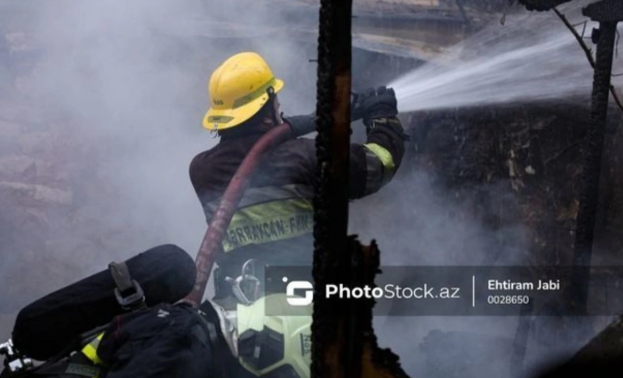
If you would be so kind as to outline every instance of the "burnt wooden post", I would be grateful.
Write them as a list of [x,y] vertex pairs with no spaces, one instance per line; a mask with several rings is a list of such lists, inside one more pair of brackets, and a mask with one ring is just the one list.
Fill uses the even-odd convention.
[[315,378],[409,378],[400,366],[398,357],[389,350],[379,349],[372,325],[374,299],[325,299],[324,295],[326,284],[342,284],[348,287],[374,286],[375,276],[379,270],[380,254],[374,241],[370,247],[362,246],[354,236],[348,236],[348,190],[350,149],[351,53],[351,26],[352,0],[321,0],[318,54],[318,68],[316,124],[318,133],[316,140],[317,158],[317,183],[314,200],[314,255],[313,276],[316,292],[313,307],[311,376]]
[[[585,158],[583,170],[583,185],[580,195],[580,205],[577,217],[573,259],[574,265],[572,275],[571,289],[566,292],[569,302],[566,310],[575,315],[587,314],[587,303],[590,280],[590,270],[599,192],[599,183],[606,128],[608,103],[617,23],[623,20],[623,0],[603,0],[589,5],[583,9],[583,15],[601,24],[593,34],[594,41],[597,45],[597,58],[595,66],[591,108],[591,119],[588,129],[585,144]],[[515,349],[511,363],[511,371],[517,375],[523,363],[528,330],[527,319],[521,319],[515,336]],[[545,11],[572,0],[519,0],[528,10]],[[578,354],[584,357],[599,352],[599,345],[603,346],[604,332],[598,338],[592,341]],[[623,333],[612,336],[613,330],[617,331],[621,329],[619,320],[616,325],[609,328],[610,340],[623,340]],[[588,331],[587,323],[580,321],[578,325],[584,333]]]
[[585,142],[585,162],[583,170],[583,185],[580,196],[580,203],[577,220],[574,250],[574,266],[572,281],[574,297],[572,300],[575,314],[585,314],[587,310],[587,303],[590,275],[590,268],[594,236],[594,230],[598,203],[602,156],[607,118],[609,91],[611,80],[617,23],[623,19],[623,2],[619,0],[604,0],[597,3],[592,4],[583,9],[583,15],[599,23],[599,29],[595,29],[593,36],[597,46],[591,109],[591,120]]
[[361,337],[356,331],[357,321],[351,301],[331,301],[323,297],[326,284],[342,283],[349,286],[352,281],[351,255],[347,236],[348,214],[348,189],[350,142],[351,45],[351,30],[352,0],[322,0],[320,7],[318,55],[317,108],[317,183],[314,201],[314,236],[315,240],[313,274],[316,292],[313,310],[312,339],[312,360],[311,373],[312,377],[332,378],[361,377]]

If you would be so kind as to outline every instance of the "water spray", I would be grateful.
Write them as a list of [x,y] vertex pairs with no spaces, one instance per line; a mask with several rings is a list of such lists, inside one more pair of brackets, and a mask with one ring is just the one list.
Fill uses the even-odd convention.
[[[590,95],[592,86],[592,70],[576,40],[563,23],[552,13],[537,14],[522,12],[508,17],[505,25],[493,24],[448,51],[442,60],[426,63],[413,71],[391,82],[388,86],[394,88],[398,99],[399,111],[403,112],[509,103],[524,101],[544,101]],[[579,7],[565,9],[570,13],[578,11]],[[586,30],[590,30],[589,25],[585,25]]]

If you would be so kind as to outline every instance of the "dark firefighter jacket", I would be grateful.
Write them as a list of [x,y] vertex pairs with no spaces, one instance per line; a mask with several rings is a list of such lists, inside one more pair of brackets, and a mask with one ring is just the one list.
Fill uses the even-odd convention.
[[[257,169],[232,219],[223,242],[223,250],[217,257],[217,263],[227,276],[237,277],[240,273],[240,267],[247,259],[254,258],[265,263],[299,265],[311,265],[313,246],[313,217],[312,200],[317,161],[314,139],[298,138],[287,141],[275,148]],[[351,199],[357,199],[373,193],[390,181],[401,163],[404,152],[404,135],[399,119],[393,118],[375,120],[369,129],[366,144],[352,144],[350,152],[350,171],[349,186]],[[191,181],[205,212],[206,220],[210,222],[219,204],[220,199],[237,169],[257,140],[263,135],[260,131],[250,135],[222,137],[215,147],[199,154],[192,160],[189,170]]]

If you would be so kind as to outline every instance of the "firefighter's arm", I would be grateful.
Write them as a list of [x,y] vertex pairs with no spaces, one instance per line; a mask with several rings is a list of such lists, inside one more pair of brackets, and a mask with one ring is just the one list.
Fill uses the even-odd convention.
[[390,181],[394,176],[402,161],[405,149],[404,145],[406,138],[400,121],[395,116],[370,120],[367,126],[367,140],[365,144],[355,144],[351,146],[350,169],[350,198],[355,199],[360,198],[376,192]]
[[[396,171],[401,164],[404,153],[404,143],[406,139],[402,126],[397,117],[397,101],[394,91],[383,87],[375,89],[371,88],[355,96],[352,106],[354,120],[362,119],[366,126],[367,140],[365,144],[352,144],[350,154],[349,197],[354,200],[376,192],[393,178]],[[315,114],[284,118],[284,121],[289,124],[296,136],[304,135],[315,130]],[[303,145],[307,148],[310,163],[306,170],[310,175],[309,181],[312,182],[315,174],[316,159],[315,144],[311,141]]]
[[[397,114],[396,99],[393,90],[385,87],[370,88],[360,93],[351,93],[351,122],[357,121],[363,118],[365,123],[367,118],[368,120],[385,117],[396,116]],[[316,127],[316,119],[315,112],[311,114],[287,117],[282,116],[285,123],[289,124],[295,137],[302,136],[314,132]]]
[[397,115],[397,101],[394,91],[385,87],[365,91],[354,103],[354,109],[360,114],[366,127],[367,139],[366,143],[362,145],[355,145],[351,147],[350,184],[351,199],[360,198],[376,192],[391,180],[401,163],[404,153],[404,143],[407,138]]

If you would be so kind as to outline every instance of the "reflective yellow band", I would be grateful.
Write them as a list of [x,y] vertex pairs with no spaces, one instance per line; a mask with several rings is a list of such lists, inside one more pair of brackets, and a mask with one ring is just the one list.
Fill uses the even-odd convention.
[[[278,187],[259,187],[247,189],[244,194],[238,205],[238,208],[244,208],[249,206],[267,202],[271,202],[277,200],[282,200],[298,198],[309,199],[310,201],[313,199],[314,191],[312,186],[296,184],[291,184]],[[210,222],[220,203],[220,199],[203,204],[207,222]]]
[[237,248],[253,244],[259,244],[278,241],[307,234],[313,232],[313,209],[311,200],[298,198],[263,203],[243,208],[236,211],[229,226],[223,242],[223,248],[225,252],[229,252]]
[[97,349],[104,334],[105,333],[101,333],[94,339],[82,349],[82,353],[90,360],[95,364],[97,365],[103,363],[100,359],[97,354]]
[[[391,153],[383,147],[374,143],[367,144],[364,144],[368,152],[368,160],[368,175],[366,192],[368,193],[375,192],[391,180],[395,172],[395,164]],[[382,167],[378,167],[378,163],[371,162],[370,159],[380,161]]]
[[267,89],[272,86],[274,88],[276,85],[276,81],[274,77],[269,80],[269,81],[258,88],[254,91],[246,95],[235,100],[233,104],[234,109],[245,105],[249,103],[267,93]]
[[217,115],[215,116],[209,116],[208,118],[208,122],[213,123],[227,123],[234,119],[234,117],[228,116]]
[[391,154],[388,150],[381,146],[377,144],[373,143],[365,144],[363,145],[381,160],[384,168],[392,172],[395,170],[395,166],[393,158]]

